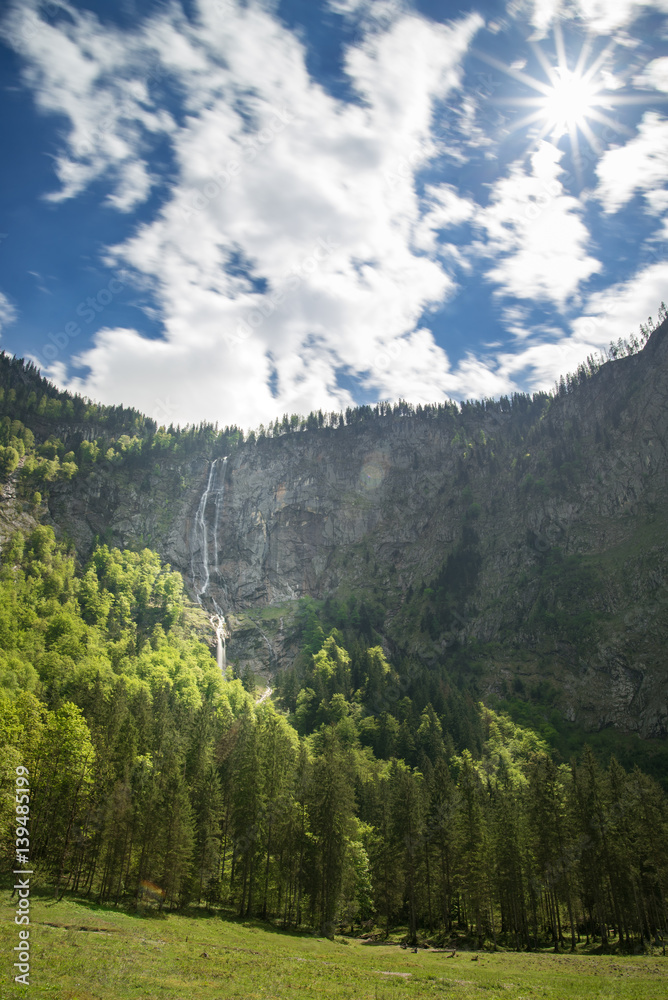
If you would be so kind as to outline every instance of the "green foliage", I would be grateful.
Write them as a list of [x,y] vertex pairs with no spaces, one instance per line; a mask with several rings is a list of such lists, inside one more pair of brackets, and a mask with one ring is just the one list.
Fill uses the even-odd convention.
[[[523,728],[532,730],[540,735],[561,760],[568,761],[577,757],[581,754],[585,745],[589,745],[605,767],[614,756],[628,771],[637,766],[660,784],[668,791],[668,746],[665,740],[652,739],[642,740],[635,734],[624,734],[611,728],[595,732],[585,732],[579,726],[566,720],[560,710],[537,698],[528,699],[507,697],[494,702],[497,711],[506,713]],[[531,695],[539,695],[536,690]]]
[[[274,918],[287,927],[310,926],[326,937],[370,919],[407,928],[410,942],[423,930],[522,949],[576,944],[579,934],[609,942],[614,934],[626,949],[661,929],[668,883],[668,812],[664,794],[649,777],[612,761],[604,768],[586,748],[580,760],[561,766],[551,757],[549,726],[541,733],[475,702],[468,687],[452,682],[462,650],[428,664],[411,653],[392,655],[367,637],[374,606],[361,601],[303,602],[300,621],[304,646],[293,667],[275,682],[285,715],[270,702],[258,704],[240,682],[220,677],[211,650],[187,632],[183,581],[150,550],[131,552],[99,546],[81,568],[49,527],[41,526],[8,544],[0,573],[0,748],[4,778],[21,762],[31,773],[31,864],[57,894],[68,890],[135,907],[181,908],[192,902],[231,909],[243,918]],[[541,579],[556,611],[566,598],[561,579],[581,603],[594,584],[587,564],[553,553],[545,559]],[[478,539],[466,521],[460,544],[435,580],[430,602],[448,595],[456,608],[472,581],[458,577]],[[9,863],[14,847],[10,798],[0,798],[0,849]]]
[[98,548],[80,575],[71,556],[57,544],[52,529],[41,525],[25,538],[17,534],[7,550],[0,578],[0,682],[6,690],[36,690],[50,705],[72,697],[83,705],[96,684],[104,697],[121,681],[129,692],[141,692],[151,700],[164,688],[181,702],[197,708],[204,697],[222,689],[222,683],[208,650],[196,641],[187,638],[183,630],[184,600],[182,579],[148,550],[138,553]]
[[585,652],[595,637],[596,624],[605,617],[602,612],[592,606],[600,594],[601,584],[597,571],[580,555],[565,556],[557,545],[546,552],[542,558],[540,569],[540,588],[528,621],[542,632],[554,635],[565,635]]
[[482,564],[478,534],[470,522],[479,516],[481,507],[477,504],[471,504],[467,508],[461,537],[447,557],[440,571],[429,583],[422,594],[414,597],[413,604],[421,609],[421,629],[435,639],[444,632],[457,631],[463,618],[466,600],[474,591]]
[[39,374],[32,363],[9,357],[3,352],[0,356],[0,479],[17,472],[22,497],[48,496],[53,483],[93,474],[102,466],[126,467],[160,474],[162,456],[176,457],[182,460],[196,455],[229,454],[243,442],[243,433],[234,426],[219,430],[208,423],[184,427],[161,427],[137,411],[120,406],[106,407],[66,392],[61,392]]
[[0,446],[0,474],[6,476],[10,475],[18,467],[20,455],[17,449],[10,445],[8,446]]

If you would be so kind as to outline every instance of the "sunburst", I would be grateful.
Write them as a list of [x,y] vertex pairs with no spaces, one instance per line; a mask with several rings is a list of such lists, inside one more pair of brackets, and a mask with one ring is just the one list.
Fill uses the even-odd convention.
[[621,82],[614,80],[606,69],[615,42],[609,42],[597,56],[592,59],[593,41],[591,37],[586,38],[574,65],[570,66],[560,26],[556,24],[554,31],[556,60],[552,63],[537,42],[530,43],[545,74],[546,80],[538,79],[516,66],[510,66],[478,50],[477,55],[486,62],[531,89],[533,95],[490,99],[495,103],[526,107],[528,112],[511,126],[510,132],[532,127],[532,146],[545,138],[558,141],[564,134],[568,134],[577,174],[581,173],[580,137],[583,137],[594,152],[600,155],[602,148],[593,126],[602,124],[619,136],[634,134],[616,117],[611,117],[611,112],[625,104],[647,103],[647,95],[632,95],[621,92]]
[[588,116],[594,116],[600,93],[595,84],[584,77],[566,68],[557,67],[550,92],[543,98],[537,99],[543,104],[540,113],[555,138],[567,131],[572,134],[586,126]]

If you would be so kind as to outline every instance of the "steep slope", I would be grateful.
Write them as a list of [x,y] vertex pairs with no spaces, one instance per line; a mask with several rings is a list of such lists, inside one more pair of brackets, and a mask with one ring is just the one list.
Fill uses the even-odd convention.
[[241,450],[231,461],[222,527],[219,589],[228,607],[280,603],[305,594],[323,598],[334,592],[367,594],[386,608],[385,636],[398,647],[447,661],[456,644],[475,645],[483,690],[501,693],[514,683],[556,698],[569,717],[597,728],[610,724],[648,736],[665,735],[667,718],[665,640],[668,634],[668,467],[668,328],[664,323],[640,354],[608,364],[570,394],[506,413],[472,407],[457,417],[393,416],[340,429],[286,437]]
[[[593,729],[611,725],[646,736],[664,736],[667,725],[665,642],[668,637],[668,453],[668,323],[662,323],[640,353],[608,363],[565,394],[413,410],[405,407],[353,411],[339,426],[324,426],[247,441],[232,447],[225,465],[223,503],[205,506],[212,597],[222,606],[232,627],[229,658],[269,669],[289,661],[295,649],[290,614],[297,599],[356,596],[374,608],[386,650],[476,672],[482,693],[518,693],[556,704],[569,718]],[[191,583],[193,561],[202,555],[194,520],[217,446],[185,456],[147,452],[124,463],[98,462],[86,473],[50,484],[47,518],[85,553],[97,537],[122,545],[152,544]]]

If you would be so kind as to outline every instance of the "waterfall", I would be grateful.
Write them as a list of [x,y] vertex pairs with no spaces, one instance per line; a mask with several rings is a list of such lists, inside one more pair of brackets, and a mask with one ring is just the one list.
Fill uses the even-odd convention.
[[276,655],[270,641],[265,633],[253,618],[249,618],[250,621],[254,626],[260,633],[264,640],[266,644],[270,654],[270,664],[273,660],[276,665],[277,661]]
[[[206,487],[201,497],[195,519],[195,536],[191,554],[191,574],[198,604],[202,605],[202,598],[206,595],[210,580],[208,554],[208,536],[205,516],[207,503],[212,489],[218,459],[214,459],[211,466]],[[201,560],[202,572],[201,577],[202,585],[198,590],[195,568],[195,553],[199,547],[201,554]]]
[[211,616],[210,620],[216,634],[216,656],[218,668],[222,673],[226,673],[226,640],[229,636],[226,626],[224,617],[221,613]]
[[227,457],[222,458],[222,472],[219,478],[220,486],[216,491],[215,519],[214,520],[214,543],[215,571],[217,575],[219,569],[218,560],[218,531],[221,511],[224,497]]
[[[226,670],[226,640],[229,636],[222,609],[213,596],[208,594],[210,580],[209,557],[209,543],[206,519],[206,510],[211,494],[215,492],[215,512],[213,538],[215,565],[215,572],[218,573],[218,531],[224,493],[227,456],[222,461],[222,474],[219,478],[221,485],[216,489],[216,468],[220,459],[216,459],[212,462],[205,489],[202,493],[195,518],[194,536],[191,548],[191,575],[197,601],[200,606],[204,607],[203,599],[209,597],[215,612],[209,619],[216,635],[216,656],[218,667],[224,674]],[[200,572],[196,573],[196,555],[200,552]]]

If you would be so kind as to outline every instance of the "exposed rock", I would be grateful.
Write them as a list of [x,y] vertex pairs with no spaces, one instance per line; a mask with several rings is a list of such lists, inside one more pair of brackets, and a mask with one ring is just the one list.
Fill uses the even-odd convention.
[[[386,648],[408,643],[425,658],[447,658],[455,643],[498,644],[483,659],[481,683],[491,693],[515,682],[551,685],[566,716],[593,728],[612,725],[647,736],[665,735],[668,725],[666,645],[668,624],[668,325],[664,322],[640,354],[609,363],[571,393],[553,400],[542,416],[523,421],[519,407],[509,412],[472,407],[459,417],[386,416],[343,427],[293,433],[240,446],[229,458],[218,536],[218,574],[212,573],[210,591],[227,614],[232,633],[227,656],[268,676],[296,652],[290,622],[295,601],[306,595],[321,599],[335,593],[369,595],[384,605]],[[201,459],[188,464],[165,464],[153,470],[103,467],[71,483],[54,485],[50,500],[50,516],[85,554],[97,536],[115,544],[150,544],[189,580],[194,516],[208,476],[208,463]],[[416,618],[414,594],[434,580],[450,557],[466,545],[478,561],[472,584],[459,594],[456,612],[440,635]],[[557,550],[579,571],[599,581],[580,596],[563,591],[569,576],[550,576],[550,560]],[[581,610],[592,620],[584,625],[575,620]],[[278,609],[267,621],[259,615],[266,608]],[[211,528],[214,504],[205,513]]]

